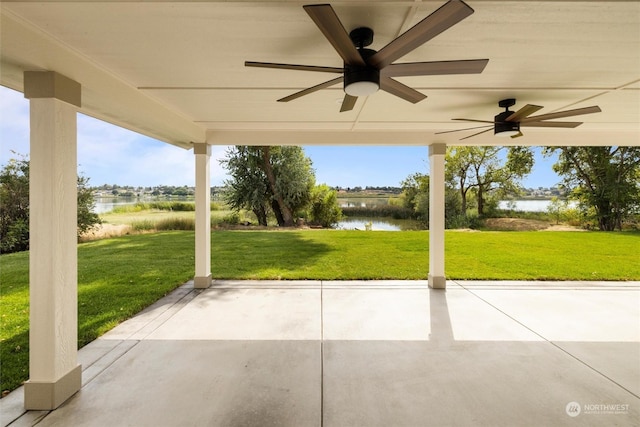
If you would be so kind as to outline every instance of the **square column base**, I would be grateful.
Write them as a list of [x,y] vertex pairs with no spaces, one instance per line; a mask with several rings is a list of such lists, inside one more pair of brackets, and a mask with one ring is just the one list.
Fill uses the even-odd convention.
[[202,289],[210,287],[212,280],[212,274],[210,274],[206,276],[198,276],[194,277],[194,288],[198,289]]
[[82,365],[78,366],[62,377],[54,382],[37,382],[29,380],[24,385],[24,405],[26,410],[53,410],[58,407],[78,391],[79,391],[82,385]]
[[428,276],[428,284],[429,288],[436,289],[446,289],[446,278],[443,276],[432,276],[430,273]]

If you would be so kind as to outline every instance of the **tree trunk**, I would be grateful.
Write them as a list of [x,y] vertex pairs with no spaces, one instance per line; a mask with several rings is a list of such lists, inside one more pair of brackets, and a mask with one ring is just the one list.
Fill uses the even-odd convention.
[[266,226],[267,226],[267,216],[265,211],[263,207],[259,208],[261,209],[253,209],[253,211],[256,216],[258,220],[259,225]]
[[459,183],[460,185],[461,205],[461,211],[462,215],[466,217],[467,205],[467,198],[466,200],[467,189],[464,188],[464,183],[462,179],[461,178]]
[[477,203],[478,215],[483,217],[484,213],[484,206],[483,189],[482,185],[478,185],[477,199]]
[[281,226],[281,227],[285,225],[284,218],[280,209],[280,207],[277,201],[273,199],[272,198],[271,205],[272,209],[275,215],[278,225]]
[[596,205],[596,212],[598,219],[598,226],[601,231],[614,231],[616,226],[615,215],[612,211],[610,203],[604,202]]
[[269,183],[274,197],[278,204],[283,218],[283,225],[287,227],[294,227],[293,214],[285,202],[283,197],[277,190],[275,177],[270,160],[270,147],[266,146],[261,147],[264,171]]

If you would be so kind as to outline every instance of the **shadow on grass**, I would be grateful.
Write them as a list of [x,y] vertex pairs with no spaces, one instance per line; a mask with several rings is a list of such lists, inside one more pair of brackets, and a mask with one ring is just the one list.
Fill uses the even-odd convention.
[[303,238],[301,233],[284,231],[280,232],[252,232],[220,231],[213,234],[212,243],[212,264],[211,269],[216,279],[280,279],[289,272],[298,271],[312,265],[322,256],[332,251],[332,246]]

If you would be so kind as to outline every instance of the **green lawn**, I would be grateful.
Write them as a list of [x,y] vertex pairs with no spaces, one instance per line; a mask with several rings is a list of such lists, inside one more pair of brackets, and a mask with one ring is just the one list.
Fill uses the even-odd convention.
[[[326,230],[322,231],[243,232],[233,231],[218,231],[213,234],[212,247],[212,269],[214,277],[236,279],[424,279],[428,272],[428,231],[386,232],[367,232]],[[446,236],[446,276],[452,279],[551,280],[640,280],[640,233],[564,232],[473,232],[447,231]]]
[[[214,278],[247,279],[426,279],[428,271],[428,231],[368,232],[329,230],[301,231],[216,231],[212,233],[212,270]],[[447,231],[446,236],[446,274],[449,279],[554,280],[640,280],[640,232],[471,232]],[[194,275],[194,233],[185,231],[125,236],[80,244],[78,248],[79,347],[84,345],[163,296]],[[1,390],[12,390],[28,377],[28,253],[0,255],[0,326]]]

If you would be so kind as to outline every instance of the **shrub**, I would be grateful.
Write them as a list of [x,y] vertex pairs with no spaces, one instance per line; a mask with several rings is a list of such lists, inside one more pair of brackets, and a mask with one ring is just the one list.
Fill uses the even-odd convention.
[[445,227],[448,229],[457,229],[470,228],[469,226],[470,222],[467,216],[461,214],[457,214],[449,217],[445,217]]
[[169,210],[174,211],[195,211],[195,203],[185,202],[172,202],[171,201]]
[[9,253],[27,250],[29,241],[29,227],[28,220],[21,218],[19,218],[9,225],[5,233],[0,241],[0,253]]
[[185,231],[195,230],[195,220],[190,218],[169,218],[164,220],[159,221],[156,225],[156,230],[162,231],[171,230],[187,230]]
[[222,223],[229,225],[238,225],[240,222],[240,216],[238,212],[233,212],[224,216],[222,219]]
[[132,222],[131,227],[134,231],[149,231],[154,230],[156,229],[156,225],[153,221],[149,220],[141,220],[143,221],[138,221]]
[[401,206],[393,205],[383,205],[385,206],[363,207],[346,207],[342,208],[342,213],[348,217],[390,217],[396,219],[408,219],[412,218],[413,212],[411,209]]
[[[0,252],[7,253],[27,250],[29,245],[29,161],[26,156],[18,155],[20,159],[12,159],[0,169]],[[89,179],[79,174],[77,180],[77,238],[88,232],[101,223],[99,216],[92,212],[94,201],[93,195],[88,185]]]
[[315,186],[311,191],[309,214],[312,223],[318,224],[324,227],[332,227],[339,221],[342,216],[342,211],[337,202],[337,192],[325,184]]

